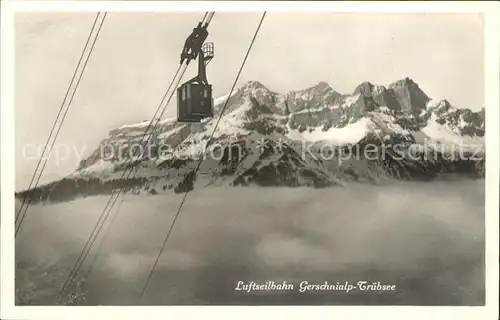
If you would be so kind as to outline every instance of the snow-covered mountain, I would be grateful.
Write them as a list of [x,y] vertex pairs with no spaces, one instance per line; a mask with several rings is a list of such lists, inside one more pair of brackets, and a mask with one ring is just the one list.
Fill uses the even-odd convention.
[[[107,193],[123,186],[126,191],[156,193],[172,190],[176,192],[212,184],[276,186],[307,186],[320,187],[339,184],[352,180],[376,183],[381,181],[395,179],[433,179],[449,173],[480,177],[484,175],[484,145],[485,119],[484,108],[479,112],[455,108],[446,100],[434,101],[411,79],[405,78],[386,87],[365,82],[356,87],[352,94],[340,94],[324,82],[303,90],[283,94],[272,91],[256,80],[248,82],[231,95],[215,99],[215,118],[206,120],[199,124],[178,124],[175,118],[161,120],[153,133],[146,133],[149,121],[120,127],[111,131],[90,156],[82,161],[76,171],[66,178],[19,194],[32,193],[35,201],[40,199],[63,200],[79,196]],[[214,126],[227,100],[225,111],[215,131]],[[150,137],[149,142],[141,156],[138,149]],[[205,158],[200,165],[199,176],[194,176],[201,156]],[[207,144],[213,132],[213,139],[208,149]]]

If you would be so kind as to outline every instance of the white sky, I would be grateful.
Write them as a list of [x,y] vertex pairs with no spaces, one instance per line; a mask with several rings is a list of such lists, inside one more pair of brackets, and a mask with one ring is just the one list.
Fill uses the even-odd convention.
[[[448,99],[454,106],[476,110],[484,106],[484,55],[483,22],[480,15],[466,14],[300,14],[268,13],[238,84],[257,79],[274,91],[284,92],[306,88],[320,81],[327,81],[336,91],[350,94],[359,83],[365,81],[384,85],[407,76],[412,78],[433,99]],[[88,155],[111,129],[121,125],[150,119],[179,64],[179,55],[185,39],[203,16],[202,12],[195,14],[134,14],[112,13],[108,15],[70,111],[58,138],[57,145],[74,146]],[[94,19],[94,14],[18,14],[16,20],[16,189],[27,187],[36,163],[36,158],[28,159],[22,156],[22,148],[27,144],[43,144],[58,110]],[[215,57],[207,69],[209,82],[213,84],[215,97],[228,93],[262,13],[217,13],[210,26],[208,40],[215,43]],[[78,160],[74,152],[68,160],[49,161],[42,181],[58,179],[74,170]],[[175,101],[171,102],[166,116],[175,116]],[[184,79],[194,75],[196,68],[194,63]]]

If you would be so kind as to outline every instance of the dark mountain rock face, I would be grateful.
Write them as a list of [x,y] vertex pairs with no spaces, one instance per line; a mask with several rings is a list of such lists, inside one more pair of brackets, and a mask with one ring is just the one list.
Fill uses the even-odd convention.
[[[454,108],[448,100],[432,101],[412,79],[404,78],[386,87],[365,82],[357,86],[351,95],[341,95],[323,81],[307,89],[282,94],[274,92],[258,81],[251,81],[242,86],[230,97],[216,99],[214,110],[217,118],[227,99],[227,106],[215,133],[212,145],[207,148],[208,139],[212,132],[216,117],[198,124],[177,123],[174,119],[162,120],[153,133],[145,134],[148,122],[123,126],[111,131],[91,155],[81,161],[76,171],[68,177],[31,190],[19,192],[17,196],[31,195],[34,201],[66,201],[77,197],[107,194],[122,188],[124,192],[154,194],[165,192],[181,192],[213,184],[297,187],[306,186],[318,188],[338,185],[348,181],[375,183],[393,180],[430,180],[453,174],[475,178],[484,177],[484,153],[485,112],[483,107],[479,112]],[[144,154],[129,152],[134,144],[146,146]],[[151,137],[147,146],[140,142],[144,136]],[[127,168],[132,169],[133,175],[123,175]],[[199,174],[194,173],[202,156]]]
[[385,106],[395,112],[401,112],[407,115],[411,115],[418,116],[426,107],[430,99],[419,87],[415,82],[409,78],[406,78],[390,84],[388,89],[383,86],[376,86],[368,82],[364,82],[355,89],[354,94],[359,94],[364,97],[365,108],[368,108],[368,111],[372,111],[379,106]]
[[290,113],[294,113],[302,111],[308,109],[310,110],[324,107],[326,105],[333,105],[336,99],[341,96],[338,92],[334,91],[326,82],[320,82],[314,86],[300,91],[291,92],[285,96],[285,100],[287,104],[288,109]]
[[431,100],[419,87],[415,82],[409,78],[405,78],[405,79],[397,81],[393,83],[389,86],[389,90],[393,92],[396,100],[399,104],[401,111],[405,114],[417,116],[424,110],[426,109],[427,103]]

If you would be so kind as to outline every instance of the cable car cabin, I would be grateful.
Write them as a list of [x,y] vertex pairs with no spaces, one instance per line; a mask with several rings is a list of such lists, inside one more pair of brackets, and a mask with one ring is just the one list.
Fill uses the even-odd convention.
[[198,59],[198,75],[182,85],[177,89],[178,122],[201,122],[202,119],[213,117],[213,110],[212,87],[207,81],[206,72],[206,66],[212,59],[214,55],[214,48],[213,43],[203,43],[208,35],[207,29],[208,23],[202,26],[202,22],[200,22],[191,35],[187,39],[183,50],[181,54],[181,66],[186,60],[186,67],[192,59]]
[[209,118],[213,117],[213,109],[212,86],[208,84],[194,83],[186,82],[177,89],[178,107],[178,122],[199,122],[204,118]]

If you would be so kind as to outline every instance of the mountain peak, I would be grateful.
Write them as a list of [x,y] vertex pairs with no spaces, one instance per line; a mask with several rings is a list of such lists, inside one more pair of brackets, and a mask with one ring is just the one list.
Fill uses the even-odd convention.
[[308,89],[312,89],[320,91],[332,90],[332,89],[328,83],[324,81],[321,81],[319,82],[313,86]]
[[245,90],[246,89],[263,89],[269,91],[270,91],[267,87],[260,82],[255,80],[250,80],[244,85],[243,85],[241,89]]
[[364,96],[372,96],[372,91],[374,87],[374,85],[370,82],[366,81],[364,82],[363,82],[356,87],[353,94],[361,94]]
[[403,79],[397,80],[389,85],[389,90],[393,90],[396,99],[401,107],[401,109],[404,113],[411,114],[416,116],[420,114],[422,110],[425,110],[429,101],[432,101],[410,77],[406,77]]
[[[416,162],[396,161],[370,162],[364,157],[342,161],[346,165],[323,166],[323,161],[312,162],[299,156],[301,143],[311,142],[311,152],[322,152],[322,142],[328,142],[328,147],[342,148],[346,145],[363,147],[374,141],[386,143],[395,142],[409,151],[427,152],[428,147],[422,144],[427,139],[445,147],[457,145],[478,147],[480,152],[484,152],[484,108],[477,112],[466,109],[454,108],[447,100],[431,101],[412,79],[407,77],[395,82],[388,88],[365,81],[358,85],[354,94],[337,97],[337,93],[323,80],[308,88],[286,94],[273,93],[258,81],[248,81],[229,97],[225,96],[215,99],[214,113],[218,115],[193,126],[178,122],[173,118],[161,120],[151,139],[153,147],[158,142],[173,149],[169,150],[149,149],[153,156],[132,157],[133,145],[141,144],[149,122],[145,121],[120,127],[112,131],[88,157],[83,159],[75,173],[58,185],[58,192],[50,185],[36,196],[43,194],[51,200],[68,196],[68,181],[75,181],[71,195],[95,194],[96,188],[104,188],[98,192],[111,192],[124,182],[131,192],[158,192],[153,186],[182,193],[196,164],[190,157],[203,155],[205,143],[212,138],[220,144],[223,160],[212,159],[205,161],[208,179],[220,179],[240,186],[260,178],[267,187],[275,183],[281,185],[304,186],[310,177],[344,177],[372,181],[370,166],[375,169],[373,175],[377,177],[382,173],[395,176],[400,179],[403,174],[429,176],[434,169],[436,176],[441,176],[449,162],[427,164],[415,158]],[[123,180],[123,174],[130,164],[141,171],[139,177]],[[484,172],[483,164],[476,165],[477,161],[469,161],[465,164],[472,174]],[[285,142],[283,151],[267,143],[278,138]],[[463,170],[467,167],[451,165],[449,170]],[[226,107],[222,115],[222,106]],[[359,168],[359,172],[352,169]]]
[[404,78],[393,82],[389,85],[389,89],[392,89],[400,87],[414,87],[419,88],[418,84],[408,77],[406,77]]
[[328,83],[324,81],[321,81],[316,84],[303,90],[297,91],[297,93],[303,93],[307,94],[311,96],[323,96],[327,94],[332,94],[339,95],[335,91]]
[[479,112],[478,112],[483,119],[484,121],[485,115],[485,109],[486,108],[482,107]]

